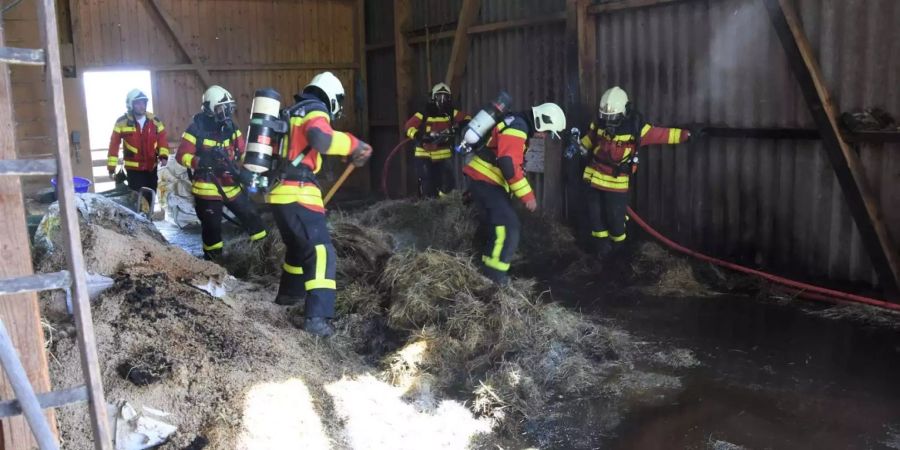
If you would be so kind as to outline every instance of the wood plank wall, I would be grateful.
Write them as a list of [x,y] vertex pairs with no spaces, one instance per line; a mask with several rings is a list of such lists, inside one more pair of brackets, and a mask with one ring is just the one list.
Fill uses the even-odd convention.
[[[336,128],[362,134],[363,89],[359,91],[361,49],[357,49],[357,27],[358,1],[352,0],[160,0],[160,4],[174,20],[185,45],[211,73],[212,81],[231,91],[238,101],[237,121],[246,128],[253,92],[260,87],[274,87],[288,100],[319,71],[332,70],[343,82],[346,90],[345,117],[336,124]],[[178,43],[154,9],[152,0],[58,0],[62,40],[72,42],[71,64],[77,78],[70,78],[66,94],[74,99],[69,115],[70,129],[81,129],[83,146],[103,148],[106,142],[88,143],[84,108],[75,103],[84,96],[81,76],[85,71],[142,69],[151,71],[155,112],[166,122],[174,147],[191,118],[198,111],[204,86]],[[34,155],[47,151],[48,115],[41,68],[16,69],[12,77],[17,121],[22,121],[16,129],[19,155]],[[30,47],[39,45],[36,29],[34,0],[26,0],[3,19],[9,26],[10,45]],[[369,171],[357,171],[347,184],[348,188],[368,192]],[[342,164],[338,161],[329,161],[325,169]],[[327,169],[323,176],[326,182],[333,175]]]

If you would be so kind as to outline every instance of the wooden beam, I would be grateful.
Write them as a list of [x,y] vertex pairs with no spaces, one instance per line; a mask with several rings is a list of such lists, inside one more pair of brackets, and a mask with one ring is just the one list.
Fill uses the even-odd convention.
[[[21,361],[36,393],[48,392],[51,387],[36,293],[30,293],[0,296],[0,317],[9,329],[13,343],[20,356]],[[20,181],[17,177],[1,176],[0,181],[0,232],[3,256],[0,260],[0,278],[6,278],[32,275],[31,254]],[[12,93],[7,64],[0,64],[0,160],[16,160],[15,133],[12,106]],[[29,426],[23,416],[4,419],[0,425],[0,449],[37,448]],[[6,376],[0,375],[0,398],[11,399],[15,397]],[[52,429],[56,431],[55,414],[51,410],[46,413]],[[0,48],[4,45],[2,20],[0,20]]]
[[[412,0],[393,0],[394,12],[395,58],[395,68],[397,89],[398,135],[405,136],[402,126],[410,116],[412,109],[412,103],[414,95],[413,70],[413,50],[406,35],[402,30],[409,27],[412,22]],[[405,195],[409,192],[408,186],[412,184],[412,175],[407,169],[407,158],[405,154],[400,160],[400,170],[401,176],[399,181],[401,195]]]
[[88,296],[85,261],[83,257],[79,220],[73,183],[73,172],[69,144],[69,136],[64,94],[57,19],[56,14],[56,0],[38,0],[38,13],[41,20],[42,37],[47,50],[46,82],[52,103],[54,128],[52,146],[56,153],[58,173],[57,193],[60,215],[60,228],[66,243],[66,258],[72,279],[71,292],[74,322],[78,333],[79,351],[84,381],[89,393],[89,408],[95,449],[100,450],[112,449],[112,437],[102,382],[102,376]]
[[468,58],[469,42],[468,30],[477,18],[480,7],[480,0],[463,0],[459,15],[449,62],[444,82],[450,86],[451,91],[455,92],[458,91],[462,77],[465,71],[466,63]]
[[815,122],[821,134],[824,146],[848,204],[851,213],[859,230],[861,238],[878,276],[879,282],[891,300],[900,302],[900,258],[886,228],[878,202],[871,192],[859,157],[843,138],[838,128],[837,113],[811,46],[803,30],[796,12],[787,0],[765,0],[765,4],[772,22],[785,50],[789,64],[800,86]]
[[[529,18],[496,22],[470,26],[467,33],[473,35],[496,32],[534,26],[562,23],[565,21],[565,12]],[[429,38],[431,42],[455,37],[456,31],[447,31],[431,34]],[[408,42],[411,44],[421,44],[426,42],[426,37],[415,32],[415,35],[410,35]]]
[[591,0],[576,0],[576,7],[577,38],[578,46],[578,69],[582,103],[589,105],[591,110],[599,103],[598,92],[600,80],[600,72],[597,68],[597,40],[596,33],[597,19],[587,14],[591,4]]
[[161,18],[166,27],[173,36],[176,42],[188,58],[203,83],[207,88],[213,85],[212,77],[207,69],[187,44],[188,41],[180,31],[177,26],[177,21],[171,16],[168,13],[162,5],[160,0],[147,0],[152,11],[155,11]]
[[588,13],[593,15],[602,14],[632,9],[660,6],[682,2],[690,1],[692,0],[622,0],[597,4],[592,6],[588,9]]
[[358,100],[357,111],[359,119],[360,136],[364,141],[369,141],[369,100],[367,72],[367,55],[365,49],[366,30],[365,19],[365,0],[356,0],[355,16],[356,28],[356,38],[354,44],[354,56],[355,62],[358,67],[356,74],[357,85],[356,86],[356,96]]
[[[337,63],[326,63],[281,63],[259,64],[233,64],[207,65],[202,67],[209,72],[230,71],[272,71],[295,70],[355,70],[360,68],[359,64],[355,62]],[[182,71],[198,71],[198,66],[191,64],[141,65],[143,64],[107,64],[105,65],[87,65],[82,67],[83,70],[98,71],[144,70],[159,72]]]

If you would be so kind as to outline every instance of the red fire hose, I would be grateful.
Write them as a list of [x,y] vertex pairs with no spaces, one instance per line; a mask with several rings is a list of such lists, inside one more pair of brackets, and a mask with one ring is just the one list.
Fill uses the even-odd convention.
[[648,224],[629,207],[628,214],[643,230],[673,250],[719,266],[765,279],[774,283],[797,290],[798,296],[812,300],[823,301],[831,301],[835,300],[847,302],[860,303],[892,310],[900,311],[900,305],[880,300],[825,288],[784,278],[764,272],[745,267],[693,251],[669,239],[658,232]]
[[390,165],[390,163],[397,152],[401,150],[406,143],[410,142],[410,139],[407,138],[402,140],[388,155],[384,162],[382,170],[381,183],[382,190],[385,196],[390,200],[390,194],[388,190],[387,183],[388,176]]
[[[671,249],[718,266],[761,278],[782,286],[795,290],[798,296],[810,300],[830,302],[836,301],[858,303],[879,307],[896,311],[900,311],[900,305],[881,300],[829,289],[793,280],[742,266],[697,252],[687,248],[667,238],[654,229],[629,207],[627,210],[630,217],[647,233]],[[395,155],[410,139],[404,139],[393,149],[386,159],[383,167],[381,180],[382,190],[386,197],[390,198],[387,186],[388,173],[391,161]]]

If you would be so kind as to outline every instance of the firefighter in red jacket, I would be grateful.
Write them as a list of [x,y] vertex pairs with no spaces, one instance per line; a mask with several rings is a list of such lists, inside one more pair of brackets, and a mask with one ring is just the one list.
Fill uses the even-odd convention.
[[183,135],[175,158],[192,172],[192,192],[194,196],[196,213],[201,222],[204,257],[213,261],[221,256],[223,247],[222,232],[223,206],[227,206],[237,217],[252,241],[259,241],[268,235],[255,206],[241,186],[238,179],[245,143],[243,136],[232,120],[235,102],[231,94],[220,86],[211,86],[202,96],[202,111],[195,116]]
[[454,131],[462,128],[472,118],[453,107],[451,100],[451,89],[444,83],[438,83],[432,88],[430,100],[422,112],[416,112],[405,124],[407,137],[416,143],[415,158],[415,168],[420,184],[420,195],[427,197],[436,197],[449,193],[453,188],[452,143]]
[[508,280],[507,272],[519,242],[521,225],[509,197],[514,194],[532,213],[537,207],[536,198],[522,168],[528,139],[535,131],[557,133],[565,129],[566,123],[565,114],[559,106],[553,103],[546,103],[532,108],[530,113],[512,113],[504,115],[493,129],[486,145],[475,152],[475,157],[462,169],[469,182],[469,190],[475,202],[479,216],[479,228],[489,236],[482,249],[481,266],[482,272],[497,284],[505,284]]
[[330,122],[341,116],[344,89],[339,79],[330,72],[317,74],[295,99],[297,103],[286,110],[290,118],[288,132],[282,143],[277,165],[273,172],[275,180],[266,198],[272,210],[286,249],[279,289],[275,302],[282,305],[294,304],[305,298],[303,330],[318,336],[330,336],[335,331],[329,321],[335,315],[336,283],[336,253],[329,234],[321,191],[315,175],[321,169],[324,155],[349,157],[354,165],[361,166],[371,157],[372,148],[351,134],[333,130]]
[[120,146],[123,147],[125,171],[129,188],[139,193],[143,186],[156,190],[158,181],[157,174],[157,164],[165,167],[170,153],[165,126],[160,119],[146,110],[148,98],[140,89],[133,89],[126,95],[126,114],[118,118],[112,133],[108,150],[107,166],[110,178],[115,178],[115,174],[120,158]]
[[657,144],[676,144],[686,142],[691,136],[690,131],[674,128],[657,127],[643,121],[640,115],[631,109],[626,92],[617,86],[605,91],[601,99],[598,118],[590,126],[589,132],[583,137],[581,144],[591,155],[583,174],[583,179],[589,186],[587,197],[589,217],[595,252],[601,257],[620,247],[626,239],[626,212],[630,179],[637,169],[638,149],[643,146]]

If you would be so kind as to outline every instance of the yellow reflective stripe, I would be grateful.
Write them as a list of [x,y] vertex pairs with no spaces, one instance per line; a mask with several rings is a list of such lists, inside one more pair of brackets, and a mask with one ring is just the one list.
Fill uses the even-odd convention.
[[273,204],[280,204],[301,203],[313,206],[324,207],[321,192],[317,186],[296,186],[278,185],[270,191],[266,198],[266,203]]
[[182,158],[182,165],[188,168],[192,168],[192,161],[194,157],[194,154],[189,153],[185,153]]
[[595,184],[604,185],[602,186],[620,189],[627,188],[629,183],[629,178],[627,175],[623,175],[616,177],[602,173],[590,167],[586,167],[583,178]]
[[127,159],[124,163],[124,167],[139,167],[139,162],[135,161],[129,161]]
[[165,127],[162,123],[163,122],[155,121],[157,125],[157,128],[159,132],[165,131],[166,128]]
[[491,256],[483,255],[482,260],[484,264],[488,267],[504,272],[508,271],[510,265],[501,261],[500,258],[506,237],[506,227],[502,225],[495,226],[495,230],[496,238]]
[[224,247],[224,243],[221,241],[217,243],[212,245],[207,246],[205,243],[202,248],[206,251],[222,249]]
[[160,157],[161,156],[168,156],[170,155],[170,151],[168,148],[164,147],[160,147],[159,150]]
[[334,280],[322,279],[324,280],[313,279],[315,280],[310,280],[305,283],[306,290],[323,289],[329,289],[333,290],[336,289],[336,283]]
[[242,135],[241,129],[240,131],[238,128],[233,135],[233,137],[241,137]]
[[593,231],[591,234],[593,237],[602,239],[605,238],[609,237],[609,235],[608,231]]
[[641,136],[644,137],[652,128],[653,127],[649,124],[645,124],[643,128],[642,127]]
[[133,153],[138,153],[139,151],[137,148],[131,145],[126,141],[123,140],[123,145],[125,149]]
[[125,126],[121,127],[118,127],[116,130],[121,133],[128,132],[132,132],[136,131],[136,128],[134,127],[130,127]]
[[349,155],[351,151],[351,139],[349,134],[335,131],[332,136],[332,140],[330,148],[325,152],[330,155],[336,155],[338,156]]
[[187,132],[183,132],[182,139],[187,141],[191,143],[192,144],[196,145],[196,137],[191,134]]
[[448,149],[442,150],[431,151],[430,154],[432,160],[441,160],[448,159],[452,157],[452,151]]
[[510,188],[518,198],[522,198],[532,192],[532,190],[528,181],[526,178],[522,178],[522,179],[512,184]]
[[336,289],[336,284],[334,280],[326,279],[328,259],[327,252],[325,245],[320,244],[315,246],[316,256],[316,269],[315,278],[306,282],[305,286],[307,290],[320,289]]
[[509,188],[502,175],[502,171],[498,168],[491,165],[476,155],[468,165],[478,172],[484,175],[499,185],[504,187],[508,192]]
[[593,147],[593,144],[589,136],[588,137],[587,135],[582,138],[581,143],[584,147],[589,149]]
[[324,118],[330,122],[330,118],[328,114],[324,112],[320,111],[313,111],[308,113],[303,117],[304,121],[310,120],[314,118]]
[[450,117],[430,117],[427,119],[427,123],[436,122],[441,123],[450,121]]
[[301,275],[304,273],[302,267],[296,266],[291,265],[285,262],[282,267],[285,272],[295,275]]
[[410,127],[409,129],[408,127],[406,134],[408,138],[412,139],[417,131],[417,127]]
[[114,166],[118,165],[118,157],[108,157],[107,161],[107,165],[110,166]]
[[619,236],[611,235],[610,238],[613,242],[621,242],[627,239],[625,238],[627,237],[625,233],[623,233],[623,234]]
[[422,119],[424,117],[422,113],[416,113],[413,115],[417,118]]
[[204,139],[202,143],[204,146],[211,147],[215,147],[220,144],[219,143],[219,142],[214,140],[208,139]]
[[[199,181],[195,181],[192,186],[192,193],[196,195],[222,197],[218,187],[214,183]],[[223,186],[222,189],[227,199],[231,199],[237,196],[241,191],[241,186]]]
[[668,139],[668,143],[671,144],[676,144],[680,143],[681,135],[681,130],[679,129],[671,128],[673,129],[669,129]]
[[430,153],[423,148],[419,147],[418,146],[415,150],[415,157],[419,157],[430,158]]
[[262,231],[252,235],[249,237],[250,241],[257,241],[262,239],[266,237],[267,236],[267,232],[266,230],[262,230]]
[[590,125],[590,130],[595,130],[596,128],[596,127],[595,123],[591,122]]
[[527,139],[527,133],[521,131],[513,128],[507,128],[500,134],[507,135],[517,137],[524,139]]
[[316,256],[316,270],[315,279],[325,279],[326,275],[327,261],[327,251],[324,245],[320,244],[315,246]]

